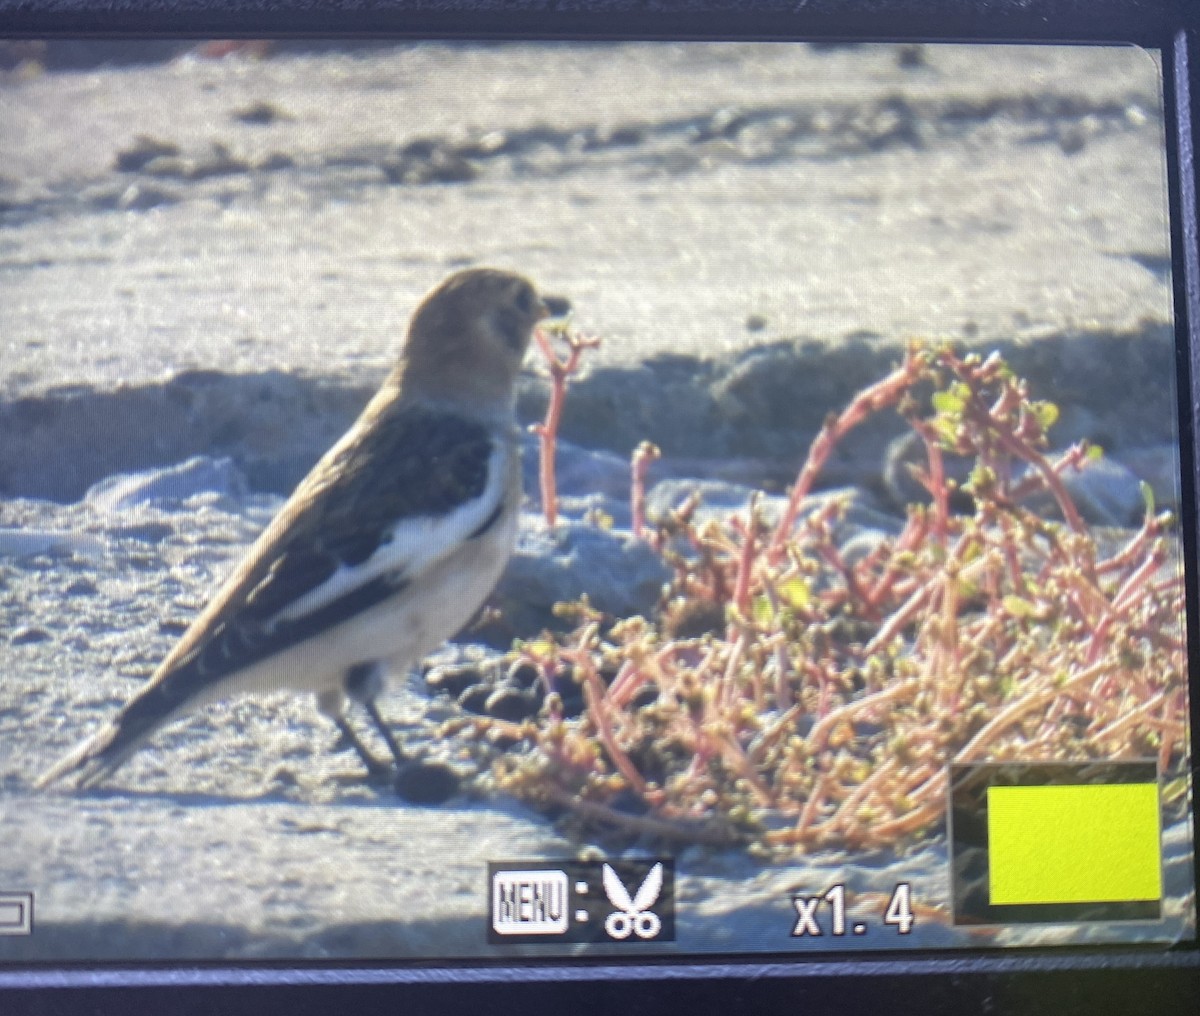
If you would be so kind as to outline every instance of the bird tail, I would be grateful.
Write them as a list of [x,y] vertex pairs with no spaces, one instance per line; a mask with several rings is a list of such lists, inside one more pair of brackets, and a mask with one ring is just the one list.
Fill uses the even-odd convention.
[[92,786],[111,773],[126,759],[136,745],[121,746],[121,732],[118,720],[109,723],[62,758],[34,782],[34,789],[42,790],[75,773],[72,785],[80,789]]
[[128,702],[118,715],[64,757],[34,782],[34,788],[40,790],[73,775],[72,784],[77,789],[90,788],[115,772],[152,733],[187,709],[195,697],[186,690],[187,681],[166,681],[159,679],[150,682]]

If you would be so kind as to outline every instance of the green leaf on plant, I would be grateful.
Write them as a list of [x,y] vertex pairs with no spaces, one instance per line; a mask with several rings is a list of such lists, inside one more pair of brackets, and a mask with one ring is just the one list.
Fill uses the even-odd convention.
[[934,392],[931,400],[933,408],[938,412],[947,414],[960,413],[965,405],[964,400],[952,390]]
[[779,591],[784,601],[790,606],[796,609],[801,609],[809,606],[811,602],[811,587],[805,579],[798,576],[790,579],[781,586]]
[[1013,594],[1009,594],[1003,597],[1002,603],[1006,611],[1011,615],[1018,618],[1028,618],[1036,616],[1037,610],[1033,604],[1026,600]]
[[1059,418],[1060,412],[1056,404],[1048,401],[1037,401],[1030,403],[1030,407],[1043,432],[1048,431]]
[[769,599],[765,596],[760,596],[754,599],[752,606],[752,617],[754,621],[760,624],[767,624],[772,620],[773,614],[772,608]]

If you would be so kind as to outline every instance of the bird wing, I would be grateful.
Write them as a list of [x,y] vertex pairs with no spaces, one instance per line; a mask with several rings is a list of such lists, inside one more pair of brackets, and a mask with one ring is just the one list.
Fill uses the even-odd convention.
[[323,632],[393,595],[466,540],[482,534],[502,513],[505,494],[504,456],[512,453],[485,424],[448,411],[392,403],[377,413],[371,408],[305,479],[229,579],[120,716],[123,741],[143,724],[148,728],[222,678]]
[[502,511],[504,495],[504,448],[485,424],[454,413],[417,406],[401,406],[361,421],[321,460],[248,553],[246,559],[160,667],[155,679],[192,664],[216,679],[316,635],[398,591],[462,543],[485,530]]

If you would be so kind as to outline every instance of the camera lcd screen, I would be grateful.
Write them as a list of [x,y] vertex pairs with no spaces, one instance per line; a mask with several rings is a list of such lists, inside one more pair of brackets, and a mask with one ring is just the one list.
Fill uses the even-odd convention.
[[861,952],[1188,942],[1196,930],[1181,449],[1161,53],[1133,46],[740,43],[78,42],[0,42],[0,818],[0,962],[379,961]]

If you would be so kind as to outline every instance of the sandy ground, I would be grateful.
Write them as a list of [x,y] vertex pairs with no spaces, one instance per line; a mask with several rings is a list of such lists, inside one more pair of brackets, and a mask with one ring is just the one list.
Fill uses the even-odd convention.
[[[233,454],[259,490],[283,492],[337,433],[383,374],[414,301],[449,270],[472,263],[515,267],[573,300],[578,326],[605,339],[578,391],[575,435],[623,451],[632,430],[650,428],[669,456],[745,450],[762,420],[801,407],[796,441],[916,334],[1023,355],[1042,394],[1072,409],[1075,432],[1099,430],[1115,448],[1164,447],[1173,435],[1171,304],[1157,64],[1139,49],[961,49],[814,49],[781,45],[492,47],[429,45],[359,54],[286,55],[14,77],[0,84],[0,486],[0,525],[80,526],[46,498],[70,503],[100,476],[211,454]],[[357,781],[352,759],[322,753],[332,736],[308,702],[286,699],[225,704],[166,732],[103,790],[80,796],[33,795],[29,780],[116,706],[151,668],[277,501],[192,504],[207,517],[108,522],[100,554],[51,552],[0,559],[0,813],[7,828],[0,889],[36,891],[36,935],[0,940],[0,958],[452,957],[485,953],[485,862],[499,858],[573,856],[579,848],[545,820],[506,802],[466,796],[434,810],[404,806]],[[680,949],[784,951],[837,945],[789,939],[792,894],[843,881],[856,892],[880,893],[906,878],[934,911],[947,902],[944,844],[936,840],[906,855],[826,858],[762,869],[740,855],[689,850],[680,857]],[[1168,916],[1134,935],[1168,941],[1191,927],[1190,838],[1183,824],[1171,830]],[[756,355],[783,349],[797,385],[755,407]],[[871,932],[869,948],[982,944],[932,917],[904,941]],[[387,708],[401,722],[420,711],[419,691],[401,681]],[[1076,932],[1054,928],[1000,941],[1068,938]],[[1129,932],[1096,925],[1084,937],[1100,942]],[[543,387],[532,371],[525,406],[532,414]],[[713,417],[686,414],[698,391]]]

